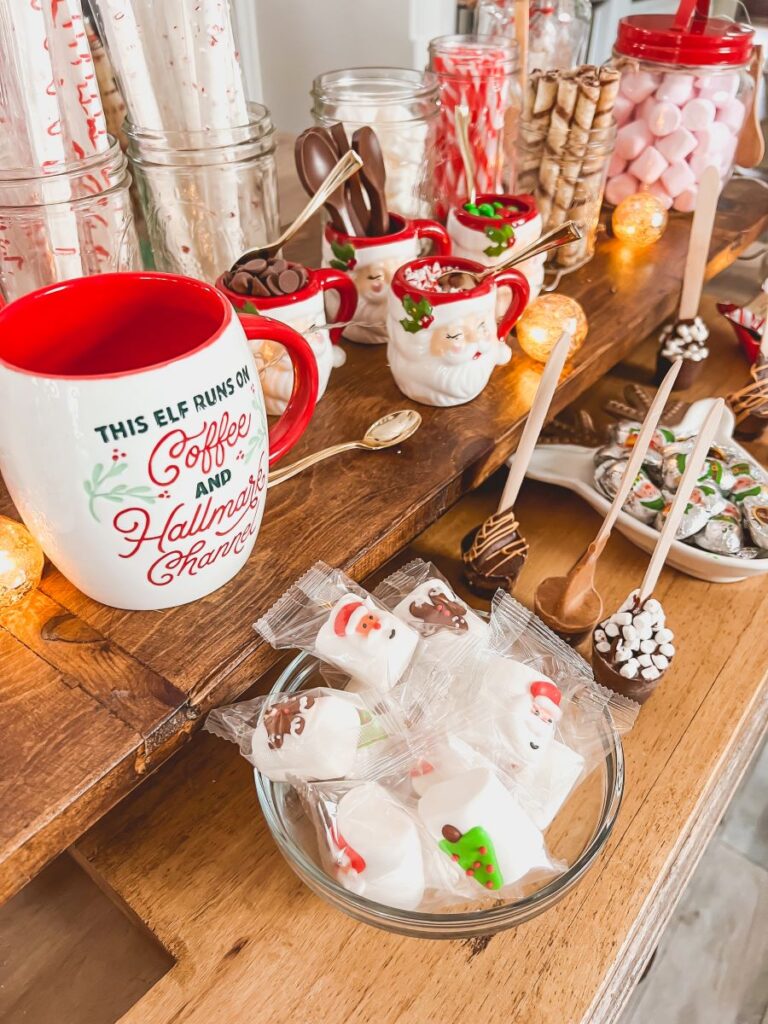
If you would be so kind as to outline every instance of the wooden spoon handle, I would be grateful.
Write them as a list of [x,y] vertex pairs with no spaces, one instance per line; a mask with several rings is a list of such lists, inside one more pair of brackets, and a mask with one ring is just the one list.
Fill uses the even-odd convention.
[[715,433],[720,423],[725,403],[722,398],[714,401],[706,417],[693,449],[688,457],[685,470],[658,539],[640,589],[638,602],[640,606],[652,595],[674,539],[683,514],[700,475]]
[[765,142],[759,115],[759,88],[764,58],[764,53],[762,45],[755,45],[748,72],[754,83],[752,94],[751,106],[746,115],[738,141],[735,157],[735,163],[744,168],[751,168],[760,164],[765,153]]
[[695,317],[699,308],[710,244],[720,189],[720,178],[718,169],[711,165],[706,168],[701,176],[689,241],[689,245],[684,272],[679,314],[680,320],[689,320]]
[[682,365],[682,359],[676,359],[665,376],[648,411],[636,439],[618,489],[594,542],[597,552],[602,551],[640,469],[655,431]]

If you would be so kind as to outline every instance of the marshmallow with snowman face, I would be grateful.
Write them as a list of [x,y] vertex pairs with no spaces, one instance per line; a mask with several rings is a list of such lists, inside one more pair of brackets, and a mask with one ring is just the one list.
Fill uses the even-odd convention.
[[394,615],[380,608],[369,598],[364,599],[350,592],[338,600],[318,632],[315,647],[319,657],[350,675],[357,686],[349,686],[351,690],[387,691],[397,684],[411,661],[418,643],[418,634]]
[[425,872],[418,826],[409,813],[378,784],[368,783],[349,790],[338,800],[335,824],[330,831],[329,843],[335,864],[334,872],[338,881],[346,888],[372,901],[401,909],[415,909],[422,901],[425,885]]
[[351,770],[356,757],[362,727],[359,709],[354,700],[331,689],[316,689],[311,692],[284,697],[265,707],[253,732],[251,744],[251,761],[260,772],[273,781],[314,781],[342,778]]

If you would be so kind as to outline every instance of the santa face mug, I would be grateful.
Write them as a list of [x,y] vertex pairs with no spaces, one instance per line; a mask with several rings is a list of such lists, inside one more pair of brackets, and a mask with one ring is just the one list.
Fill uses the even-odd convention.
[[[473,259],[487,267],[493,266],[537,240],[541,236],[542,222],[533,194],[478,194],[475,205],[479,208],[483,206],[499,208],[499,216],[493,217],[470,213],[461,205],[450,210],[447,225],[454,255]],[[516,266],[528,279],[531,299],[537,298],[543,283],[546,254],[540,254],[522,262]]]
[[366,344],[386,344],[387,295],[394,273],[405,263],[419,256],[423,240],[431,240],[434,255],[446,255],[452,252],[447,230],[436,221],[416,219],[408,220],[396,214],[390,214],[390,234],[368,237],[347,235],[336,231],[330,223],[326,225],[322,245],[322,261],[324,266],[343,271],[349,275],[357,288],[358,302],[355,318],[357,322],[344,330],[344,337],[354,342]]
[[[450,292],[438,290],[437,286],[417,287],[409,280],[412,274],[430,273],[436,267],[435,275],[455,268],[480,274],[485,268],[474,261],[450,256],[415,260],[401,268],[394,275],[389,295],[388,328],[388,362],[398,388],[412,400],[431,406],[452,406],[472,401],[484,389],[495,366],[507,363],[512,354],[504,340],[528,303],[529,289],[527,278],[516,269],[503,270],[469,290]],[[510,288],[511,298],[498,324],[496,320],[497,286]]]
[[[0,468],[12,498],[25,523],[57,568],[88,596],[111,606],[135,610],[165,608],[193,601],[219,588],[240,570],[254,546],[264,510],[268,467],[297,441],[311,417],[317,394],[317,363],[303,338],[285,325],[253,316],[239,320],[225,298],[210,284],[166,274],[126,273],[101,275],[58,283],[15,301],[0,312]],[[266,338],[285,346],[293,360],[298,384],[286,412],[267,435],[264,401],[247,337]]]
[[[328,329],[321,326],[328,322],[339,321],[346,322],[354,316],[357,303],[357,295],[354,284],[345,273],[334,269],[308,270],[309,280],[304,288],[292,294],[268,297],[243,296],[227,288],[219,277],[216,285],[239,312],[264,314],[291,327],[305,338],[316,359],[318,372],[318,402],[325,392],[332,369],[343,365],[347,355],[339,346],[343,328]],[[256,359],[268,415],[279,415],[284,413],[292,393],[294,377],[292,360],[284,347],[269,340],[253,338],[249,343]],[[335,316],[326,315],[325,296],[328,291],[338,293]]]

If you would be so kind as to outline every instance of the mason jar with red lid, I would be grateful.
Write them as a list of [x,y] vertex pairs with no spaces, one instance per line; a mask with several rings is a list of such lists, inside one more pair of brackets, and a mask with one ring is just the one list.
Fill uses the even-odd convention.
[[620,91],[613,109],[618,128],[604,199],[613,206],[634,192],[647,191],[655,195],[665,206],[687,214],[694,209],[700,178],[707,165],[717,165],[723,185],[732,172],[738,139],[752,99],[753,82],[747,70],[752,55],[754,32],[750,26],[709,15],[709,0],[681,0],[676,14],[642,14],[621,18],[612,62],[622,69]]

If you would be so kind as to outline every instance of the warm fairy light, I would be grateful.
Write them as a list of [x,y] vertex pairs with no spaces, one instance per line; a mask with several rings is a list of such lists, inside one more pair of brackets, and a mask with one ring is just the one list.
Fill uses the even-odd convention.
[[614,235],[619,239],[634,246],[642,247],[654,244],[663,236],[668,220],[667,211],[658,199],[650,193],[638,192],[623,199],[614,209],[611,222]]
[[576,300],[562,294],[553,293],[541,295],[529,304],[516,326],[516,335],[522,349],[531,358],[539,362],[544,363],[565,329],[571,334],[572,338],[569,354],[569,359],[582,344],[586,336],[588,328],[586,316],[582,308]]
[[14,604],[39,585],[42,574],[44,559],[43,552],[23,525],[0,515],[0,609],[8,607]]

